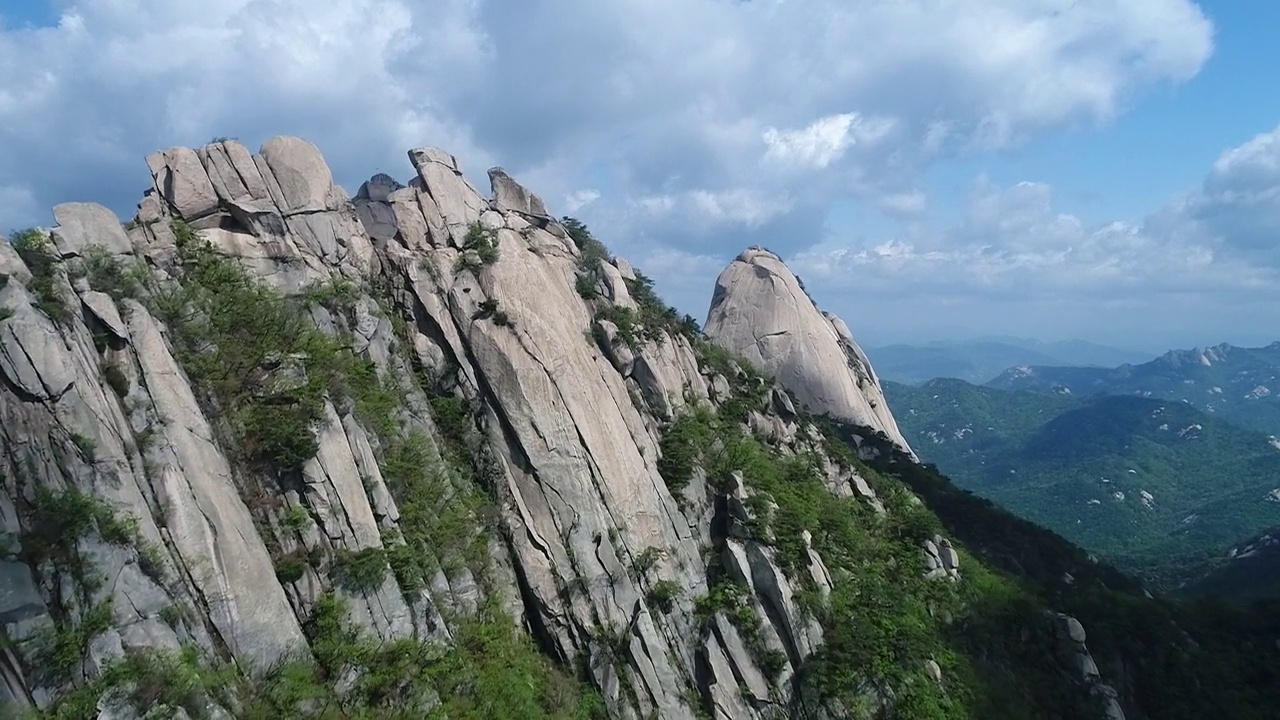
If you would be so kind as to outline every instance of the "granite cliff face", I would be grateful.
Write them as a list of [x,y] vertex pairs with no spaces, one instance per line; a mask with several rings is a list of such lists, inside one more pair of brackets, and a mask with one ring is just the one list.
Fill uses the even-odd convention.
[[866,464],[873,459],[912,462],[870,368],[842,321],[818,312],[776,256],[749,249],[720,276],[705,336],[655,298],[648,280],[572,221],[552,219],[542,201],[499,169],[490,170],[491,196],[481,196],[448,153],[427,147],[408,153],[416,175],[405,185],[379,174],[348,199],[314,146],[297,138],[272,138],[256,156],[235,141],[167,150],[147,158],[154,185],[127,226],[95,204],[58,205],[53,230],[21,232],[0,246],[0,706],[45,717],[456,717],[778,718],[783,717],[963,717],[994,697],[980,678],[1019,672],[1014,707],[1083,708],[1061,717],[1124,717],[1116,692],[1102,685],[1097,666],[1063,616],[1046,617],[1032,598],[1004,641],[984,624],[980,655],[948,639],[978,616],[989,589],[1004,582],[969,557],[903,482]]
[[782,385],[807,407],[838,419],[879,430],[911,455],[910,447],[898,428],[871,364],[856,342],[844,320],[820,310],[779,256],[760,248],[750,248],[738,256],[718,277],[705,329],[714,341],[751,362]]
[[[295,138],[275,138],[255,156],[233,141],[149,156],[155,186],[126,230],[101,206],[62,205],[47,242],[39,232],[0,246],[5,274],[3,340],[4,528],[12,546],[5,564],[5,693],[18,706],[45,706],[135,651],[193,647],[248,674],[314,653],[303,625],[332,594],[345,602],[351,627],[385,644],[402,638],[448,644],[452,619],[495,602],[557,662],[580,667],[617,717],[688,717],[700,693],[721,717],[751,717],[780,699],[732,624],[715,617],[711,633],[699,632],[692,599],[707,594],[706,553],[723,540],[723,568],[750,589],[744,602],[764,619],[757,644],[787,658],[772,672],[792,673],[821,632],[793,606],[796,591],[764,545],[712,537],[714,491],[700,472],[676,495],[659,473],[661,426],[692,403],[709,403],[743,378],[710,370],[686,336],[653,326],[639,342],[627,326],[636,276],[625,262],[586,257],[535,197],[495,168],[492,199],[471,188],[451,155],[428,147],[409,153],[417,174],[407,187],[377,176],[348,201],[314,146]],[[245,268],[248,277],[211,278],[303,300],[309,322],[369,366],[397,399],[390,418],[364,416],[361,396],[324,389],[308,422],[315,446],[292,463],[242,452],[253,400],[297,404],[288,387],[323,369],[309,365],[306,348],[285,356],[209,358],[218,342],[242,342],[217,306],[243,296],[211,284],[182,299],[171,288],[197,286],[200,264]],[[388,455],[411,436],[438,487],[427,489],[446,507],[470,476],[489,493],[488,504],[450,526],[482,541],[411,543],[442,523],[443,506],[406,512],[400,503],[420,503],[403,476],[389,481]],[[57,678],[43,678],[41,642],[79,631],[98,607],[107,618]],[[815,443],[796,424],[789,398],[778,390],[752,414],[770,417],[796,448]],[[354,561],[374,563],[373,580],[353,590],[340,577]],[[405,542],[414,557],[405,572],[378,572]],[[85,527],[52,528],[72,505],[84,506]],[[827,480],[851,495],[853,472],[832,466]],[[743,519],[746,490],[740,486],[723,501]],[[814,582],[830,584],[819,554],[809,550]],[[106,697],[99,709],[129,717],[129,703]],[[280,338],[249,338],[253,348],[301,331],[281,319]],[[456,402],[455,427],[441,429],[438,410]],[[451,433],[461,446],[462,470],[442,445]],[[771,416],[775,406],[790,408],[790,421]],[[77,561],[68,569],[45,545]],[[254,398],[237,397],[231,374]],[[121,291],[122,276],[140,287]]]

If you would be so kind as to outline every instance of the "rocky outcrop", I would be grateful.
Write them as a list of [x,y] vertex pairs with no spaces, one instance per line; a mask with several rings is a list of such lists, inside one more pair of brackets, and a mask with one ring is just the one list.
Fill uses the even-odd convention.
[[1118,694],[1114,688],[1103,681],[1097,665],[1087,647],[1085,629],[1075,617],[1061,613],[1050,613],[1056,645],[1055,651],[1060,659],[1069,669],[1075,678],[1102,707],[1104,720],[1125,720],[1125,714],[1118,700]]
[[883,432],[909,454],[911,450],[898,428],[873,369],[842,320],[820,310],[780,258],[767,250],[752,247],[742,253],[718,276],[705,328],[707,335],[738,354],[776,380],[810,410]]
[[959,580],[959,556],[949,539],[944,538],[940,535],[936,535],[931,539],[925,541],[924,548],[926,567],[926,576],[930,578],[946,577],[952,580]]
[[[376,175],[349,201],[312,145],[296,138],[273,138],[256,155],[232,140],[148,157],[154,183],[127,231],[101,206],[59,206],[52,235],[49,284],[71,311],[58,322],[42,313],[32,270],[6,246],[0,246],[7,282],[0,298],[12,312],[0,324],[4,482],[0,517],[11,551],[4,562],[0,614],[5,627],[4,699],[41,707],[133,651],[194,646],[213,660],[252,670],[311,654],[304,628],[324,595],[343,597],[355,631],[378,639],[449,643],[457,622],[493,597],[532,631],[543,651],[567,666],[580,660],[616,717],[692,718],[702,702],[727,718],[761,717],[785,698],[796,666],[822,642],[821,629],[795,606],[800,579],[787,577],[770,546],[749,538],[716,537],[705,518],[712,512],[706,477],[675,494],[659,470],[662,427],[694,404],[727,402],[740,379],[707,368],[688,337],[669,328],[623,329],[600,313],[615,306],[635,313],[634,271],[621,259],[602,262],[593,299],[574,289],[586,261],[541,201],[498,168],[491,172],[492,197],[483,197],[465,180],[455,157],[430,147],[408,153],[417,175],[407,185]],[[342,302],[308,306],[316,325],[366,359],[401,399],[393,437],[384,421],[371,425],[333,390],[323,401],[313,427],[315,453],[294,471],[267,471],[244,460],[226,404],[244,401],[212,393],[193,376],[178,315],[159,317],[153,289],[188,283],[193,243],[205,243],[275,292],[300,299],[346,283],[355,287]],[[492,495],[497,532],[481,561],[463,547],[417,548],[414,567],[430,568],[420,582],[385,571],[424,512],[445,512],[466,490],[449,479],[434,509],[384,477],[388,450],[402,435],[422,438],[425,463],[448,468],[430,408],[444,397],[474,409],[462,422],[475,432],[471,468]],[[86,574],[84,599],[72,602],[56,589],[67,580],[34,558],[44,488],[103,505],[97,529],[67,542],[90,544],[102,585]],[[741,581],[760,620],[764,646],[747,642],[725,615],[704,626],[691,601],[709,591],[704,557],[719,545],[723,571]],[[65,631],[97,601],[111,606],[109,628],[91,642],[76,675],[40,679],[40,633]],[[811,442],[787,393],[777,388],[749,421],[779,443]],[[81,269],[96,245],[144,281],[140,295]],[[307,356],[270,359],[248,374],[271,389],[301,382]],[[805,582],[829,592],[833,577],[807,534]],[[849,471],[830,465],[829,483],[847,495],[875,495]],[[761,669],[763,647],[786,658],[780,679]],[[108,538],[108,516],[128,519],[137,536]],[[378,581],[348,585],[357,561]],[[119,698],[110,702],[112,717],[133,717]]]
[[[935,622],[964,585],[957,546],[910,521],[921,501],[901,484],[878,475],[804,411],[817,411],[883,433],[905,449],[870,366],[842,322],[817,310],[776,255],[749,249],[720,277],[705,337],[656,302],[633,267],[561,226],[540,198],[496,168],[486,197],[466,180],[456,157],[436,148],[412,149],[408,183],[377,174],[348,199],[315,147],[298,138],[272,138],[255,154],[233,140],[149,156],[153,186],[126,227],[100,206],[77,204],[55,208],[57,226],[21,251],[0,242],[0,705],[44,709],[90,694],[98,719],[136,720],[159,701],[111,671],[127,659],[180,650],[244,684],[322,679],[307,700],[288,690],[275,714],[312,716],[318,707],[376,718],[389,707],[425,716],[454,697],[483,692],[487,671],[449,686],[441,657],[500,663],[534,644],[560,675],[542,700],[550,703],[585,681],[615,718],[842,718],[893,704],[894,687],[841,660],[873,641],[892,656],[880,622],[849,636],[832,607],[921,608],[912,628]],[[229,718],[249,693],[192,693],[183,707],[156,706],[155,714]],[[954,680],[929,656],[912,657],[902,682],[945,696]],[[517,658],[518,696],[545,662]],[[815,662],[839,665],[815,690]],[[532,641],[490,646],[506,630]],[[218,312],[231,302],[258,303],[237,315]],[[877,437],[859,428],[864,460]],[[918,567],[955,583],[923,582]]]

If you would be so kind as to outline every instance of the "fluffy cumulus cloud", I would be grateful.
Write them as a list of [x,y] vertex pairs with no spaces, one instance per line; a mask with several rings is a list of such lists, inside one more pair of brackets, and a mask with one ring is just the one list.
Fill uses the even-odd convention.
[[1200,191],[1169,207],[1153,220],[1169,232],[1180,232],[1220,245],[1225,252],[1249,258],[1261,264],[1274,265],[1280,262],[1280,126],[1222,154],[1214,164]]
[[[851,307],[870,298],[906,303],[900,310],[933,301],[936,321],[943,317],[960,326],[982,314],[1000,316],[1029,334],[1098,334],[1104,324],[1121,340],[1158,343],[1172,325],[1190,339],[1209,341],[1231,324],[1258,327],[1260,342],[1274,326],[1280,294],[1280,127],[1223,153],[1208,172],[1201,187],[1135,222],[1115,221],[1093,227],[1056,207],[1051,186],[1028,182],[1000,188],[981,177],[971,188],[963,220],[948,228],[928,228],[911,223],[896,237],[834,240],[798,253],[791,263],[813,286],[825,289]],[[875,331],[892,335],[892,327],[880,326]],[[905,316],[889,317],[886,322],[906,322]]]
[[799,130],[783,131],[771,127],[765,130],[763,139],[767,147],[765,155],[766,160],[775,160],[785,164],[795,164],[814,169],[823,169],[841,158],[849,147],[856,143],[873,143],[885,137],[893,127],[893,120],[884,119],[865,122],[857,113],[845,113],[822,118]]
[[[63,200],[98,200],[127,215],[148,181],[141,157],[155,149],[234,135],[253,145],[274,134],[298,134],[315,141],[349,189],[374,172],[407,175],[406,148],[429,144],[453,151],[479,182],[487,166],[499,163],[551,202],[553,212],[579,214],[619,251],[685,279],[695,267],[706,296],[716,266],[753,241],[805,258],[827,257],[833,269],[868,263],[900,280],[928,264],[970,267],[953,284],[1001,288],[1093,256],[1094,270],[1054,276],[1052,286],[1067,289],[1133,276],[1140,255],[1162,239],[1144,227],[1085,228],[1050,209],[1047,187],[977,188],[964,226],[936,235],[922,229],[931,201],[920,188],[921,169],[955,154],[1004,149],[1057,127],[1110,121],[1147,89],[1192,78],[1212,52],[1212,26],[1191,0],[896,0],[748,0],[566,0],[552,4],[472,0],[56,0],[57,25],[35,29],[0,23],[0,228],[48,222],[48,207]],[[1178,241],[1209,254],[1161,261],[1214,267],[1225,245],[1264,254],[1268,197],[1254,193],[1258,178],[1275,177],[1274,145],[1261,141],[1222,159],[1201,194],[1169,213],[1197,225]],[[834,201],[861,203],[905,224],[903,234],[862,247],[823,245],[825,213]],[[1140,277],[1163,278],[1158,265],[1144,265]],[[660,290],[678,287],[655,269]],[[1230,206],[1259,212],[1217,216]]]

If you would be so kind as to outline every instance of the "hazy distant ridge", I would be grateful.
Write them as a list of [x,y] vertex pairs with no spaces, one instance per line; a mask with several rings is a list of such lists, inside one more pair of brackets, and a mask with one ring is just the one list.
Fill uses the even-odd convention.
[[921,344],[897,344],[868,349],[867,353],[884,379],[911,384],[918,384],[933,378],[944,377],[958,378],[975,383],[986,383],[1014,366],[1062,366],[1108,368],[1126,364],[1144,363],[1152,359],[1152,354],[1116,348],[1080,340],[1048,342],[1022,338],[999,336],[960,341],[937,341]]

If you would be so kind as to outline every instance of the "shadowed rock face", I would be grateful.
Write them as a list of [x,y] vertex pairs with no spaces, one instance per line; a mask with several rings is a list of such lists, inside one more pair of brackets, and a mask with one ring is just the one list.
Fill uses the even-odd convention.
[[741,253],[718,277],[704,332],[718,344],[737,353],[777,381],[811,410],[881,431],[910,454],[910,448],[898,428],[873,369],[844,322],[836,316],[822,312],[808,296],[793,273],[774,253],[754,247]]

